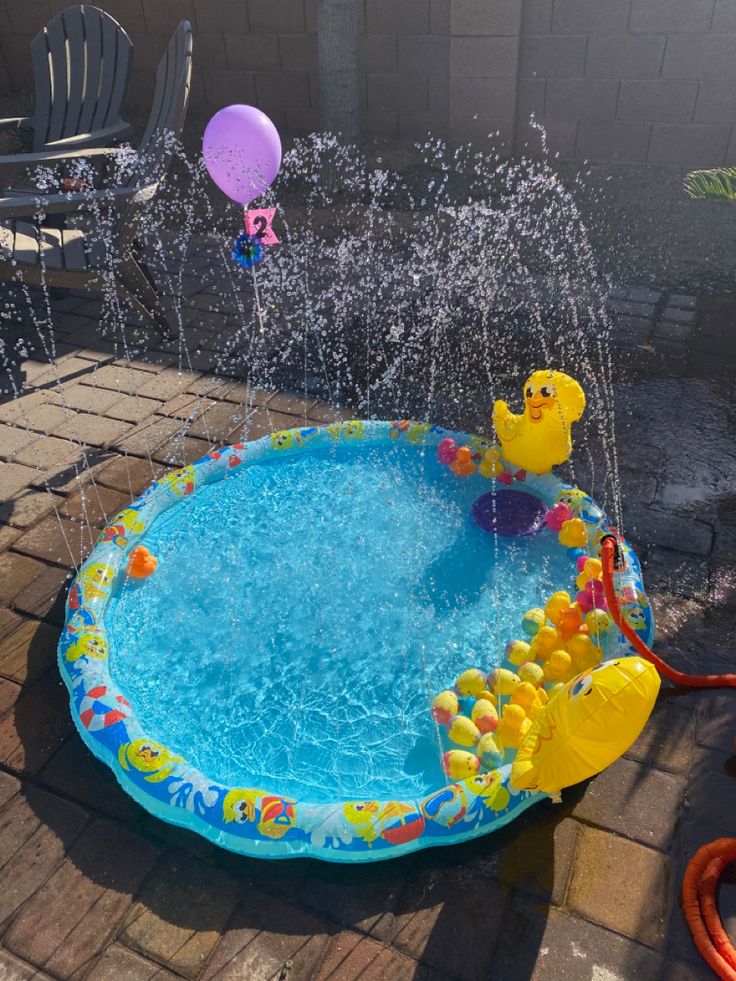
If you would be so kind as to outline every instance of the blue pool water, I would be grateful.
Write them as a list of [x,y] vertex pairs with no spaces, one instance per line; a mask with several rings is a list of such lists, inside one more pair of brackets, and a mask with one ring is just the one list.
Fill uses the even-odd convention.
[[224,784],[258,787],[311,801],[422,796],[446,782],[440,769],[437,733],[428,711],[432,697],[467,667],[499,664],[506,641],[518,635],[520,613],[572,578],[570,560],[550,532],[515,540],[492,537],[475,526],[470,513],[473,500],[490,487],[481,476],[461,480],[437,463],[433,449],[382,444],[314,450],[248,465],[205,487],[157,519],[143,540],[160,561],[156,575],[140,584],[129,583],[112,600],[106,617],[111,643],[110,670],[148,734]]

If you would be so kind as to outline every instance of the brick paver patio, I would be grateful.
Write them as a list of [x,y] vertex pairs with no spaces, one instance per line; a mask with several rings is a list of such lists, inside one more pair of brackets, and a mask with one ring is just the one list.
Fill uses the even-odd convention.
[[[23,398],[0,404],[0,829],[0,979],[269,979],[554,979],[706,979],[681,915],[678,890],[686,860],[701,842],[736,831],[736,762],[731,754],[736,727],[736,698],[727,694],[664,690],[644,735],[621,760],[593,781],[565,793],[562,805],[540,804],[503,831],[468,844],[363,867],[326,865],[306,860],[268,863],[236,857],[148,815],[121,791],[110,772],[89,754],[73,730],[66,694],[55,667],[55,650],[69,573],[89,547],[95,529],[169,465],[195,459],[217,444],[309,421],[327,422],[336,412],[322,403],[285,393],[259,391],[207,373],[215,361],[203,341],[190,370],[179,371],[175,346],[123,360],[99,334],[96,302],[72,295],[59,303],[55,319],[56,369],[38,354],[26,363]],[[626,529],[639,546],[658,619],[658,650],[678,664],[721,671],[733,663],[736,551],[733,299],[664,295],[635,289],[613,301],[619,360],[628,357],[629,373],[618,385]],[[733,888],[720,894],[726,925],[736,926]],[[190,421],[186,438],[178,438],[183,419]]]

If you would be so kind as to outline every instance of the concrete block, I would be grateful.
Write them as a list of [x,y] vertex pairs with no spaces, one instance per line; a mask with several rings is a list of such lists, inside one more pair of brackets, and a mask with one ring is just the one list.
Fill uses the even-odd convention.
[[630,505],[628,510],[627,527],[635,540],[647,541],[656,545],[695,555],[707,556],[711,553],[713,542],[713,528],[707,522],[687,516],[664,511],[636,503]]
[[450,87],[450,77],[445,73],[444,75],[430,76],[428,79],[428,103],[430,111],[436,114],[442,113],[447,114],[449,111]]
[[279,46],[281,58],[281,66],[284,71],[303,72],[317,71],[318,64],[317,41],[317,34],[281,34],[279,38]]
[[521,30],[523,35],[538,34],[549,34],[551,30],[554,0],[524,0],[522,7]]
[[164,35],[147,34],[135,40],[134,65],[136,70],[154,72],[162,56],[168,42],[168,37]]
[[286,109],[287,130],[290,135],[299,136],[307,135],[319,130],[319,115],[316,109]]
[[196,69],[203,71],[215,67],[226,65],[226,52],[223,34],[217,34],[197,33],[197,46],[194,52],[193,62]]
[[656,123],[653,129],[648,161],[653,163],[687,167],[713,167],[722,165],[725,159],[732,127],[704,124],[690,124]]
[[410,37],[398,36],[398,73],[403,76],[432,76],[443,75],[447,76],[449,63],[449,39],[440,35],[415,35]]
[[694,325],[696,322],[696,314],[694,309],[682,309],[672,306],[668,306],[662,313],[662,318],[672,324],[687,325]]
[[450,78],[450,112],[452,116],[477,113],[482,117],[507,118],[515,114],[516,81],[512,78]]
[[422,112],[428,108],[428,90],[427,79],[417,77],[405,78],[400,76],[384,75],[367,75],[366,80],[366,86],[367,108],[372,111],[393,112]]
[[457,77],[516,77],[518,60],[518,39],[514,37],[451,37],[450,42],[450,75]]
[[187,19],[193,22],[195,15],[193,0],[171,0],[171,2],[162,3],[158,0],[143,0],[143,8],[146,27],[149,32],[166,35],[170,35],[182,19]]
[[451,35],[488,36],[507,36],[520,34],[522,0],[452,0],[451,6],[450,31]]
[[[10,87],[11,93],[17,93],[21,92],[28,93],[33,91],[35,82],[31,68],[27,58],[25,64],[11,66],[6,63],[5,68],[10,79]],[[23,38],[24,42],[28,39]]]
[[149,71],[144,72],[133,70],[131,74],[128,87],[127,98],[134,104],[146,105],[150,104],[154,88],[154,80],[153,73]]
[[595,780],[587,784],[580,799],[572,810],[573,816],[588,824],[603,826],[616,833],[662,851],[667,851],[674,836],[681,810],[685,784],[684,777],[642,765],[630,759],[619,759]]
[[585,75],[596,77],[631,78],[652,78],[659,77],[666,38],[654,35],[632,35],[626,34],[601,37],[591,37],[588,47]]
[[528,120],[523,120],[519,113],[518,117],[515,152],[538,158],[549,155],[563,159],[570,160],[575,158],[578,126],[578,121],[552,121],[544,120],[542,129],[530,125]]
[[632,0],[629,29],[633,33],[660,33],[664,34],[685,33],[698,33],[708,31],[714,11],[715,0],[649,0]]
[[30,69],[30,52],[29,48],[31,39],[31,35],[19,34],[5,34],[0,36],[0,54],[5,65],[9,69],[17,67],[26,67]]
[[366,27],[367,33],[385,34],[425,34],[430,32],[430,4],[429,0],[374,0],[366,0]]
[[22,3],[14,2],[8,5],[7,9],[12,31],[20,35],[26,35],[28,39],[25,47],[27,52],[30,39],[43,28],[50,18],[50,11],[46,3],[41,0],[35,0],[35,2]]
[[736,4],[731,0],[716,0],[714,13],[710,28],[711,32],[718,33],[729,33],[736,32]]
[[553,13],[552,28],[553,33],[602,35],[622,33],[626,31],[631,0],[556,0]]
[[7,8],[5,3],[0,3],[0,34],[5,35],[11,33],[12,27]]
[[699,86],[693,121],[703,123],[713,123],[717,124],[736,123],[736,87],[732,82],[702,81]]
[[687,79],[726,81],[736,79],[736,34],[672,36],[668,40],[662,71],[663,77]]
[[610,290],[609,297],[612,299],[617,299],[630,302],[654,305],[658,303],[662,296],[662,292],[644,287],[639,287],[619,286]]
[[514,123],[512,119],[484,117],[480,118],[478,114],[471,115],[451,115],[449,125],[449,141],[453,144],[459,144],[470,143],[475,147],[509,154],[512,150],[514,135]]
[[689,310],[694,310],[696,305],[697,299],[696,295],[691,294],[673,293],[668,296],[667,303],[668,309]]
[[731,136],[726,154],[725,165],[730,166],[736,165],[736,125],[732,130]]
[[[571,909],[586,918],[618,933],[652,946],[663,947],[665,939],[665,912],[669,906],[669,861],[666,856],[642,845],[597,829],[584,826],[579,840],[567,900]],[[638,885],[634,894],[631,885],[634,881]],[[601,896],[605,896],[607,901],[600,903]],[[621,875],[621,869],[626,869],[627,875]]]
[[195,32],[224,34],[229,33],[244,34],[250,32],[250,27],[246,3],[241,0],[194,0],[195,16]]
[[431,32],[445,35],[450,34],[451,0],[430,0],[430,28]]
[[398,113],[394,112],[372,111],[365,111],[361,117],[361,128],[363,133],[368,136],[374,136],[392,138],[398,137]]
[[399,137],[414,140],[423,140],[429,136],[445,139],[448,134],[448,117],[446,113],[399,113]]
[[584,120],[580,122],[578,133],[577,154],[581,157],[592,161],[619,162],[646,162],[651,128],[651,123],[602,122],[591,120]]
[[606,304],[608,311],[616,316],[614,327],[621,328],[624,333],[637,335],[639,339],[647,334],[653,322],[655,307],[654,302],[639,301],[628,298],[610,298]]
[[203,72],[204,80],[205,94],[208,104],[213,107],[217,108],[236,103],[252,104],[256,99],[254,77],[252,72],[240,71],[215,70]]
[[545,120],[568,121],[587,119],[613,119],[615,114],[619,83],[612,79],[598,79],[582,78],[580,79],[549,79],[547,83],[547,91],[545,107]]
[[693,81],[681,81],[666,79],[656,80],[625,80],[621,81],[617,112],[617,119],[630,121],[687,122],[692,119],[699,85]]
[[538,35],[522,36],[520,44],[520,77],[566,78],[583,76],[584,72],[587,44],[588,40],[586,36]]
[[[305,0],[305,11],[306,31],[309,33],[316,33],[318,29],[318,12],[319,0]],[[364,21],[364,12],[361,8],[361,20]]]
[[311,106],[311,100],[309,76],[305,73],[267,72],[256,72],[255,81],[258,104],[264,107],[291,108],[307,108]]
[[199,132],[201,133],[210,115],[208,111],[208,104],[205,91],[203,74],[200,72],[193,72],[190,95],[190,105],[189,110],[191,118],[188,117],[188,130],[190,133]]
[[301,33],[306,31],[306,22],[304,0],[248,0],[248,6],[251,30],[258,33]]
[[276,35],[248,34],[241,35],[228,33],[224,35],[227,64],[230,69],[247,71],[262,70],[278,70],[281,65],[279,50],[278,39]]
[[396,35],[375,35],[362,35],[359,40],[359,70],[363,73],[388,74],[398,74],[398,39]]
[[[646,947],[570,914],[568,910],[558,911],[556,899],[551,906],[543,905],[535,896],[532,900],[523,894],[529,892],[525,883],[511,898],[503,926],[504,935],[494,956],[493,969],[496,977],[506,979],[535,977],[558,980],[571,975],[571,951],[579,981],[596,979],[666,978],[670,981],[694,981],[693,969],[677,971],[673,963]],[[535,936],[535,948],[512,939]],[[554,875],[558,876],[557,837],[555,833]],[[557,827],[564,826],[564,819]]]
[[518,120],[527,122],[532,114],[538,120],[543,119],[545,112],[545,97],[547,81],[541,78],[519,78],[517,85],[516,115]]

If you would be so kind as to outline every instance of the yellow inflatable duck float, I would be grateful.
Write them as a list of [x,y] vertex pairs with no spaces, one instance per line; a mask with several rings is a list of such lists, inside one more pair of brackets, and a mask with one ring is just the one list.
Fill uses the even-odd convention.
[[513,465],[531,473],[541,474],[566,461],[572,451],[571,424],[580,419],[585,407],[585,396],[581,387],[574,379],[561,372],[549,370],[534,371],[524,385],[525,411],[520,415],[513,414],[504,401],[496,401],[493,410],[493,422],[501,447],[504,459]]
[[532,724],[522,740],[511,769],[511,785],[521,790],[541,791],[555,797],[564,788],[575,784],[603,770],[629,748],[640,734],[653,708],[660,686],[660,678],[654,666],[640,657],[633,656],[606,662],[588,672],[579,675],[557,690]]

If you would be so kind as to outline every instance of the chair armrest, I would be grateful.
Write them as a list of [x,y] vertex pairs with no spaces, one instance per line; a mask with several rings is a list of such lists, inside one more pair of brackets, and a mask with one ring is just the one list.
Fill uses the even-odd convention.
[[[79,134],[47,143],[44,151],[66,153],[79,150],[91,150],[95,148],[106,148],[129,132],[131,128],[130,124],[124,122],[113,126],[83,134]],[[113,152],[115,148],[110,148],[109,152]]]
[[102,205],[120,205],[128,203],[143,203],[152,198],[157,188],[155,184],[143,187],[117,188],[87,192],[0,198],[0,220],[68,213],[88,209],[95,201]]
[[0,119],[0,131],[8,129],[20,129],[26,127],[32,127],[32,117],[11,117]]
[[114,157],[119,154],[132,152],[126,147],[103,147],[99,148],[90,148],[85,150],[67,151],[60,150],[54,151],[43,151],[32,153],[6,155],[0,156],[0,171],[29,166],[49,165],[66,160],[79,160],[89,158]]

